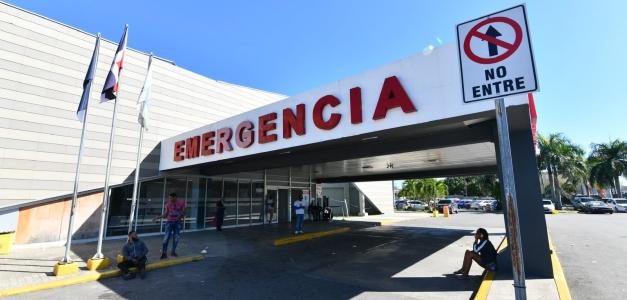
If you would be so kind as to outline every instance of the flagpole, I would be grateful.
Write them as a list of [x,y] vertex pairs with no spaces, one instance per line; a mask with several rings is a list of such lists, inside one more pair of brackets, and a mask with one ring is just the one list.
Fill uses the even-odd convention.
[[137,202],[139,186],[138,182],[139,178],[140,168],[140,162],[142,150],[143,135],[144,131],[144,127],[140,124],[140,132],[139,139],[137,156],[135,173],[132,200],[131,209],[129,219],[129,225],[128,229],[129,233],[132,230]]
[[[119,89],[114,92],[116,96],[114,100],[114,105],[111,129],[110,134],[110,140],[108,152],[105,178],[105,182],[101,214],[101,219],[99,231],[97,250],[95,256],[94,254],[93,259],[103,259],[105,258],[102,252],[102,247],[104,235],[104,232],[108,208],[109,196],[109,180],[111,168],[112,155],[115,136],[119,95]],[[123,68],[119,72],[118,80],[117,82],[118,88],[120,85],[122,76]],[[128,28],[128,25],[125,26]]]
[[68,263],[72,262],[71,258],[69,257],[69,253],[71,246],[73,226],[74,224],[75,211],[77,199],[79,178],[80,176],[80,167],[83,151],[85,130],[86,126],[88,109],[86,109],[85,114],[84,121],[82,125],[80,143],[75,174],[75,178],[73,192],[73,196],[71,204],[70,216],[68,229],[66,243],[65,252],[63,262]]
[[[75,173],[75,178],[73,190],[73,195],[71,203],[70,215],[67,234],[65,251],[64,256],[62,262],[67,263],[71,263],[72,261],[69,255],[71,247],[73,227],[74,225],[75,212],[77,199],[80,174],[80,168],[84,146],[84,138],[87,121],[88,113],[88,109],[89,105],[86,105],[84,114],[83,118],[79,148],[78,156],[77,161]],[[98,33],[97,38],[96,44],[98,48],[98,40],[101,38],[100,33]],[[98,57],[97,55],[95,61],[97,66]],[[88,97],[92,96],[89,93]],[[91,89],[91,83],[89,87]]]
[[[137,200],[139,191],[139,183],[140,165],[140,161],[142,154],[142,150],[143,136],[145,125],[146,120],[142,117],[140,124],[140,133],[139,138],[135,172],[133,190],[131,208],[130,212],[129,221],[128,231],[133,230],[133,222],[134,222],[137,204]],[[140,94],[140,99],[137,101],[141,101],[142,95],[144,95],[146,86],[151,70],[152,56],[153,56],[151,52],[149,59],[146,78],[144,85]],[[141,102],[141,106],[139,108],[141,116],[144,112],[143,110],[146,103],[144,103],[150,99],[145,99]]]

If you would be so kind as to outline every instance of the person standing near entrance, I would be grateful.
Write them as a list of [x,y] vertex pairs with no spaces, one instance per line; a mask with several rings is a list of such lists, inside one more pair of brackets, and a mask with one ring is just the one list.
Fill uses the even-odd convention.
[[217,231],[222,231],[222,227],[224,220],[225,213],[225,209],[224,202],[223,204],[224,199],[221,199],[221,200],[217,202],[216,219],[216,227]]
[[167,250],[170,239],[173,238],[171,255],[177,258],[176,248],[180,238],[180,232],[182,229],[187,208],[184,201],[177,199],[176,193],[171,193],[169,200],[166,204],[164,213],[154,218],[153,221],[163,218],[167,218],[167,221],[165,225],[165,234],[163,243],[161,259],[167,258]]
[[302,234],[303,232],[303,223],[305,211],[305,206],[304,202],[301,197],[301,199],[297,200],[293,203],[293,205],[295,212],[296,219],[295,230],[295,234]]
[[274,217],[275,210],[274,203],[272,200],[268,200],[267,206],[268,224],[272,224]]

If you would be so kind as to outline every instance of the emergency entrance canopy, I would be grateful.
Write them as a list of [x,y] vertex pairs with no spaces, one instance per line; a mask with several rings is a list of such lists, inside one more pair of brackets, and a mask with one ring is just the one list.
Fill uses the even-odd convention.
[[[429,55],[419,54],[333,83],[184,133],[165,140],[161,142],[160,170],[162,171],[209,163],[275,151],[286,153],[292,148],[357,136],[367,137],[377,132],[424,124],[440,120],[495,110],[492,102],[463,103],[458,54],[455,45],[446,45],[436,49]],[[528,103],[526,94],[509,97],[506,105],[519,105]]]

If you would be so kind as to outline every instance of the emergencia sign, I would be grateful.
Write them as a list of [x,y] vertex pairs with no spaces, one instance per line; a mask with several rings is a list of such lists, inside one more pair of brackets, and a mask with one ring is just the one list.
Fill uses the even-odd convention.
[[463,99],[465,103],[503,97],[509,95],[529,92],[538,90],[535,68],[526,17],[525,5],[521,5],[457,25],[458,49],[462,81]]

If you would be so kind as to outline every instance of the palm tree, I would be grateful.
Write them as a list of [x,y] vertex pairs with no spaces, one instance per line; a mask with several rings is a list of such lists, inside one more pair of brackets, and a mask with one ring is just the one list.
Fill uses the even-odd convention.
[[562,207],[561,198],[563,192],[559,180],[560,174],[571,183],[575,184],[579,182],[584,182],[587,174],[587,169],[583,158],[584,150],[580,147],[574,144],[566,137],[560,133],[552,133],[547,137],[539,134],[538,139],[540,151],[538,158],[538,165],[539,169],[546,169],[548,173],[552,199],[557,205],[559,210]]
[[590,167],[590,180],[600,184],[613,186],[618,197],[622,196],[620,185],[620,176],[627,176],[627,142],[616,139],[608,143],[594,144],[591,145],[592,151],[589,157]]

